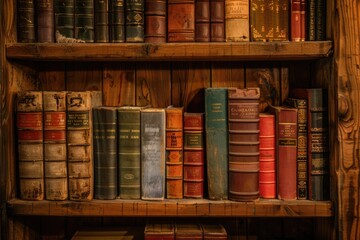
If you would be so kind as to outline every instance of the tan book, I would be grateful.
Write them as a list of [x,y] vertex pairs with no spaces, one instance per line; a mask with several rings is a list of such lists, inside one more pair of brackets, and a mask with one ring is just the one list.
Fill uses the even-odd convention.
[[249,41],[250,37],[249,24],[249,0],[225,0],[225,30],[226,42],[230,42]]

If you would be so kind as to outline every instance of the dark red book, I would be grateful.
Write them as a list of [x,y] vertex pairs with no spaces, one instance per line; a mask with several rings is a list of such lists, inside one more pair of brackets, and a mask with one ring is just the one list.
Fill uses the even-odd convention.
[[195,41],[200,42],[209,42],[210,40],[210,1],[208,0],[195,0]]
[[291,11],[290,15],[291,29],[291,33],[290,37],[291,41],[300,41],[301,37],[301,1],[299,0],[291,0]]
[[300,41],[305,41],[306,37],[306,11],[307,5],[306,0],[300,0],[300,32]]
[[166,18],[166,9],[167,5],[166,4],[166,0],[145,0],[145,42],[150,43],[165,43],[166,41],[166,34],[167,30],[166,23],[167,19]]
[[168,3],[168,42],[195,42],[195,0],[169,0]]

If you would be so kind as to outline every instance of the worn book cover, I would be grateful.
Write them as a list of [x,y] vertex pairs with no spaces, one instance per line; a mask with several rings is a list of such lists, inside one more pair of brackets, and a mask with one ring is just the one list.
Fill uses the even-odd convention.
[[174,230],[174,224],[170,221],[166,222],[168,223],[163,222],[159,222],[155,221],[157,222],[150,222],[145,225],[144,234],[144,239],[147,240],[173,240],[175,239]]
[[167,40],[166,35],[167,37],[167,5],[166,0],[145,0],[145,42],[150,43],[165,43]]
[[109,42],[109,26],[108,7],[108,1],[106,0],[94,0],[94,42],[103,43]]
[[226,240],[228,239],[228,235],[226,230],[222,224],[216,224],[206,223],[202,223],[201,226],[203,230],[203,239],[206,240]]
[[195,0],[195,41],[200,42],[209,42],[210,40],[210,0]]
[[169,0],[168,3],[168,42],[195,42],[195,0]]
[[74,37],[77,39],[83,40],[84,41],[90,43],[94,42],[94,0],[73,0],[75,1],[74,18],[74,23],[75,27],[74,32]]
[[74,5],[74,1],[76,0],[54,0],[54,7],[55,27],[55,31],[59,33],[61,35],[67,38],[74,38],[74,9],[75,11]]
[[53,0],[37,0],[36,3],[36,14],[37,22],[36,20],[37,32],[37,42],[44,43],[50,43],[54,42],[55,37],[54,30],[54,4]]
[[225,0],[225,31],[226,41],[229,42],[250,41],[249,20],[249,0]]
[[112,0],[108,2],[109,6],[109,41],[113,43],[116,43],[125,42],[125,11],[124,0]]
[[17,0],[17,42],[20,43],[32,43],[36,41],[35,26],[35,11],[34,0]]
[[187,239],[198,240],[203,239],[203,231],[201,225],[196,223],[190,223],[178,222],[176,223],[175,224],[175,240],[189,240]]
[[144,5],[144,1],[146,0],[125,0],[125,36],[126,42],[144,42],[144,10],[145,12]]
[[224,42],[225,40],[225,0],[210,0],[210,41],[213,42]]

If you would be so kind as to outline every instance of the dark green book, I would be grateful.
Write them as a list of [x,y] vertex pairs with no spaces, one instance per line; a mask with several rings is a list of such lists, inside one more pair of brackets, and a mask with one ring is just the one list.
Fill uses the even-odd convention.
[[95,16],[94,25],[95,37],[94,41],[96,42],[103,43],[109,42],[109,34],[108,13],[108,1],[106,0],[94,0],[94,18]]
[[126,8],[125,15],[126,23],[125,21],[126,37],[126,42],[144,42],[144,0],[125,0],[125,6]]
[[118,196],[117,185],[118,176],[117,163],[118,162],[117,155],[117,145],[118,141],[117,136],[117,109],[114,107],[97,107],[93,109],[93,126],[94,160],[94,199],[114,199]]
[[326,0],[315,0],[315,40],[318,41],[322,41],[326,39]]
[[55,31],[62,35],[63,36],[69,38],[74,38],[74,0],[54,0],[54,4],[55,26]]
[[308,0],[306,10],[306,36],[306,40],[310,41],[314,41],[315,39],[315,16],[316,12],[315,1],[317,0]]
[[206,152],[208,187],[209,200],[222,200],[228,198],[228,134],[227,111],[227,88],[207,88],[205,91],[205,123],[206,145]]
[[109,32],[110,36],[109,37],[109,41],[114,43],[119,42],[125,42],[125,21],[124,4],[124,0],[110,0],[109,3]]
[[75,12],[74,16],[75,24],[75,31],[74,36],[76,39],[80,39],[85,41],[86,42],[94,42],[94,0],[75,0]]
[[17,0],[17,41],[20,43],[32,43],[36,41],[35,28],[35,15],[34,0]]

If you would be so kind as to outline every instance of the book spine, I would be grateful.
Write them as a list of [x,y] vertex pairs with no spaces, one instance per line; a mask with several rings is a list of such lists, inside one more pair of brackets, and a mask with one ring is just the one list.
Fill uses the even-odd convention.
[[322,41],[326,39],[326,0],[315,0],[315,40],[318,41]]
[[166,43],[166,37],[167,29],[166,25],[167,15],[166,10],[167,6],[166,4],[166,0],[145,0],[145,42],[150,43]]
[[305,41],[306,39],[306,14],[307,4],[307,0],[300,0],[300,41]]
[[54,0],[55,24],[55,31],[62,35],[63,36],[69,38],[74,38],[74,0]]
[[259,155],[259,193],[260,197],[265,198],[272,199],[276,198],[276,174],[275,137],[275,116],[271,114],[265,114],[263,113],[259,115]]
[[35,11],[34,0],[17,0],[17,41],[20,43],[33,43],[36,41],[35,28]]
[[44,125],[44,158],[45,180],[45,199],[50,200],[64,200],[68,199],[68,186],[67,163],[66,131],[66,91],[53,92],[43,91]]
[[189,113],[185,112],[184,115],[184,198],[203,198],[204,194],[204,163],[205,155],[204,144],[205,146],[204,137],[204,113]]
[[268,13],[267,8],[267,7],[264,1],[260,0],[251,0],[250,3],[250,10],[249,14],[250,20],[250,27],[251,41],[266,41],[267,39],[266,35],[268,28],[267,30],[268,25],[264,25],[267,23],[266,19],[265,19]]
[[210,0],[195,0],[195,41],[200,42],[209,42],[210,40]]
[[276,22],[274,32],[274,41],[288,41],[289,39],[289,27],[290,19],[289,21],[290,8],[289,4],[290,4],[288,0],[275,0],[275,8],[276,16],[275,14]]
[[104,43],[109,42],[109,33],[108,14],[108,1],[106,0],[94,0],[94,42]]
[[16,120],[18,144],[18,163],[19,175],[20,198],[24,200],[43,200],[45,195],[44,182],[43,132],[43,105],[42,92],[36,91],[24,91],[22,92],[18,92],[16,102]]
[[207,88],[205,91],[205,124],[206,146],[206,154],[208,191],[209,199],[214,200],[223,200],[228,198],[228,138],[227,109],[227,88]]
[[226,42],[250,41],[249,20],[249,0],[225,0],[225,30]]
[[233,88],[229,88],[228,93],[228,115],[229,137],[229,200],[241,201],[252,200],[259,198],[259,114],[260,88],[249,88],[243,89]]
[[315,41],[315,14],[316,10],[315,1],[317,0],[308,0],[307,5],[307,18],[306,16],[307,21],[306,25],[307,31],[307,37],[306,37],[308,41]]
[[119,193],[119,197],[122,199],[140,199],[141,195],[140,182],[140,177],[141,173],[140,169],[141,161],[141,138],[140,114],[141,108],[135,107],[123,107],[118,109],[118,135],[119,143],[118,141],[119,151],[118,161],[119,171],[118,175]]
[[300,41],[301,39],[301,4],[300,0],[291,0],[291,20],[290,18],[291,26],[291,41]]
[[195,42],[195,0],[169,0],[168,3],[168,42]]
[[117,132],[117,110],[113,107],[95,107],[93,110],[93,136],[94,142],[93,146],[94,152],[94,198],[103,200],[108,199],[114,199],[118,196],[117,189],[118,172],[117,165]]
[[54,5],[53,0],[37,0],[36,3],[36,14],[37,22],[36,26],[37,30],[37,42],[44,43],[50,43],[54,42],[54,35],[55,37],[54,30]]
[[165,136],[165,128],[166,120],[165,109],[146,109],[141,111],[141,172],[142,170],[141,179],[141,198],[144,200],[163,200],[165,196],[165,147],[166,143]]
[[110,36],[109,37],[109,41],[113,43],[118,43],[125,42],[125,21],[124,4],[124,0],[109,0],[109,32]]
[[213,42],[224,42],[225,40],[225,1],[223,0],[210,0],[210,41]]
[[144,42],[144,0],[125,0],[125,29],[126,33],[125,36],[126,42]]
[[76,39],[80,39],[90,43],[94,42],[94,0],[75,0],[75,6],[74,15],[75,25],[74,36]]

